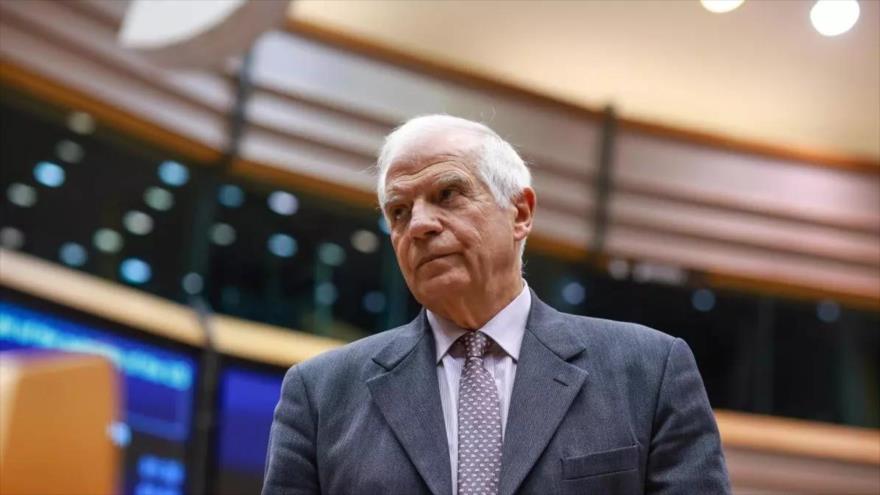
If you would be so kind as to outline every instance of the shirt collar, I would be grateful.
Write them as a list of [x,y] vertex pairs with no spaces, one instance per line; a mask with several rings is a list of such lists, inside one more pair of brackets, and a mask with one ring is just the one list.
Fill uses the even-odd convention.
[[[527,283],[523,279],[523,288],[519,295],[482,327],[478,329],[487,335],[503,349],[503,350],[517,362],[531,305],[531,295]],[[439,363],[458,339],[467,332],[449,320],[434,313],[430,310],[426,310],[427,316],[436,344],[436,362]]]

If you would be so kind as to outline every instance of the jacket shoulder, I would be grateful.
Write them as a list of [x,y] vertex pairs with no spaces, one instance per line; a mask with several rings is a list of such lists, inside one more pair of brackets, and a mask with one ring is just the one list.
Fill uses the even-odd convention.
[[559,325],[563,326],[579,340],[593,359],[597,359],[608,364],[616,363],[632,365],[640,362],[642,366],[662,366],[665,362],[678,338],[641,324],[556,312]]
[[322,353],[317,356],[293,365],[291,369],[296,368],[307,382],[316,381],[323,382],[336,377],[350,378],[356,376],[361,376],[365,373],[375,372],[379,366],[373,361],[373,357],[392,342],[400,338],[410,330],[409,324],[398,327],[365,337],[355,341]]

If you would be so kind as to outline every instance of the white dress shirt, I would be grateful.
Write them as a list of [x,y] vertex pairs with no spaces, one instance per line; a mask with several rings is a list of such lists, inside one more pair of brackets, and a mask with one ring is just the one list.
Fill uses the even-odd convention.
[[[505,431],[509,407],[521,345],[531,304],[531,295],[525,282],[519,295],[479,330],[491,338],[493,342],[488,349],[482,365],[494,378],[498,392],[502,425],[502,439]],[[436,348],[437,373],[450,457],[453,493],[457,493],[458,422],[457,415],[460,379],[465,360],[463,349],[458,345],[453,345],[466,331],[448,320],[427,310],[427,317],[435,340]]]

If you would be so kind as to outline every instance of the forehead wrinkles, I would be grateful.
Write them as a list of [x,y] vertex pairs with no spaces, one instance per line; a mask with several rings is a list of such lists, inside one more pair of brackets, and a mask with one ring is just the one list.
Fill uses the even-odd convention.
[[476,178],[478,163],[480,157],[481,141],[471,132],[461,132],[457,130],[422,137],[418,140],[406,144],[389,165],[385,173],[384,188],[384,205],[392,199],[388,197],[401,187],[401,185],[422,177],[436,165],[446,164],[459,170],[471,182]]
[[475,163],[479,158],[479,151],[482,141],[472,132],[456,129],[430,134],[402,143],[396,152],[386,171],[387,175],[394,169],[413,169],[417,170],[444,161],[459,161],[463,163]]
[[[386,189],[388,203],[419,190],[426,189],[436,185],[446,185],[458,183],[469,185],[473,184],[472,172],[462,165],[450,163],[448,168],[437,169],[430,166],[425,167],[413,173],[400,175],[393,178]],[[433,165],[442,165],[449,162],[441,162]]]

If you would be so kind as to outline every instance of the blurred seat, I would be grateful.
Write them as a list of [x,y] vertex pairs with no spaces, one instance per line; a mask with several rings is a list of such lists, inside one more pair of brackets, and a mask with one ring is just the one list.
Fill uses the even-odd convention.
[[0,353],[0,493],[5,495],[106,494],[116,493],[120,453],[108,434],[108,427],[117,420],[119,408],[118,379],[114,365],[100,356],[45,352],[9,352]]

